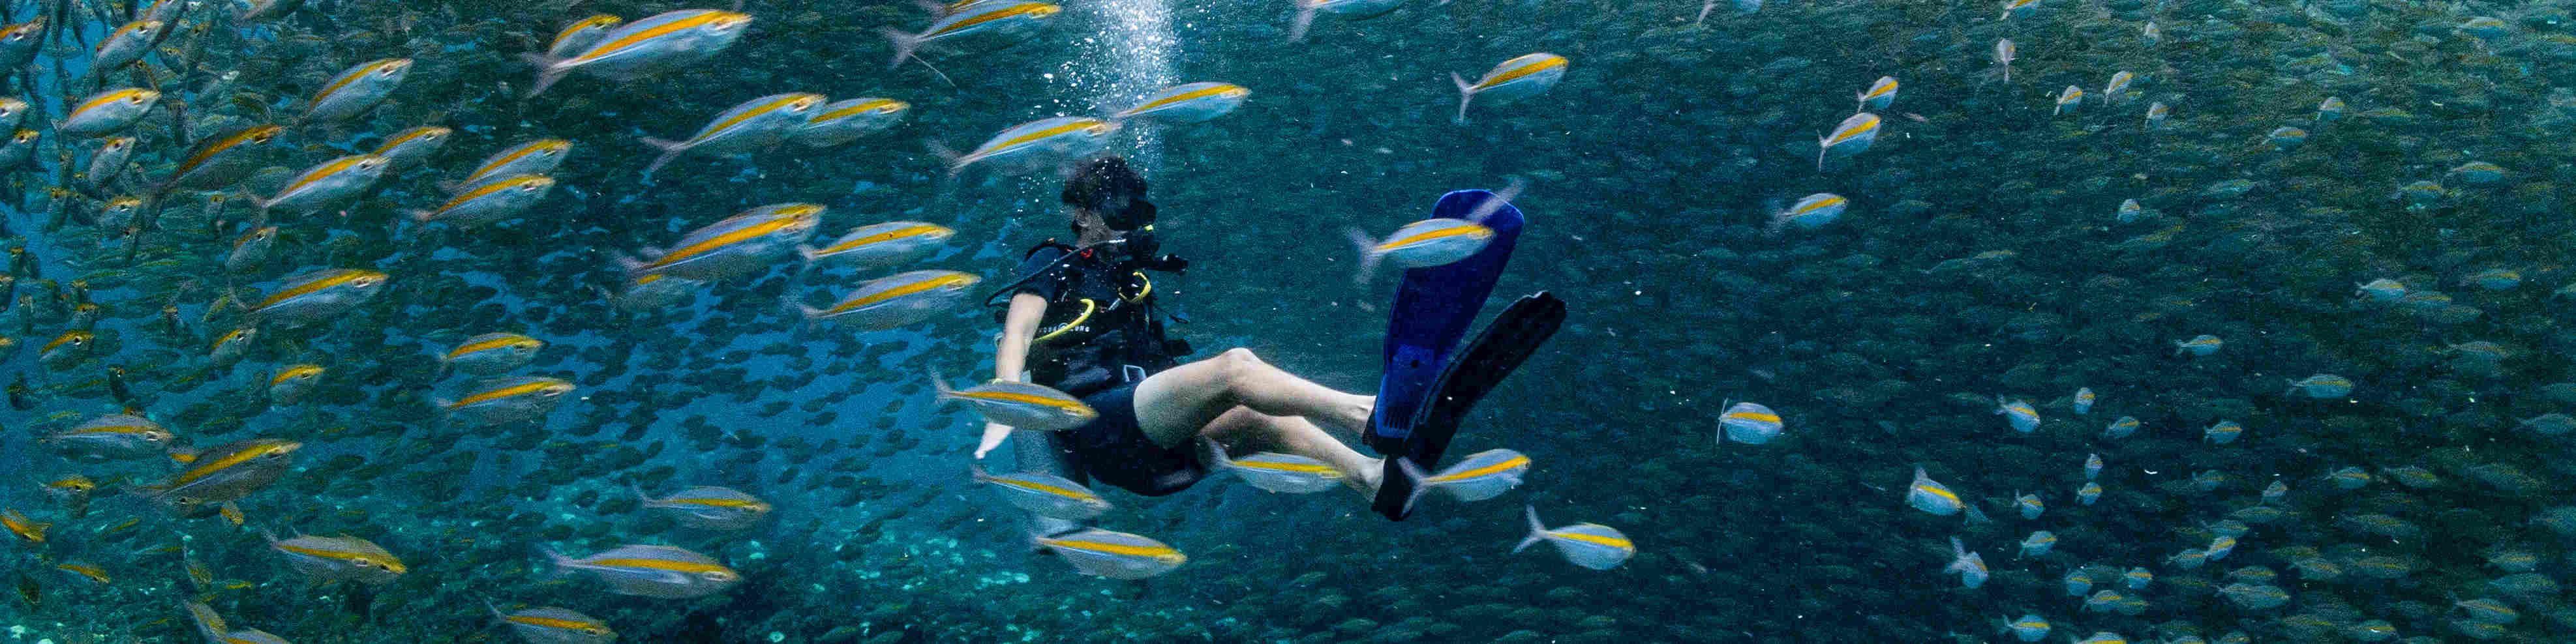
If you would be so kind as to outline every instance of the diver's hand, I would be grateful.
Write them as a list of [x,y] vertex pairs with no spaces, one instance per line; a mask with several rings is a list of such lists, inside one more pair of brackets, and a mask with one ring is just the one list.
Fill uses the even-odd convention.
[[985,425],[977,448],[974,453],[974,458],[981,459],[1011,435],[1012,427],[988,421]]

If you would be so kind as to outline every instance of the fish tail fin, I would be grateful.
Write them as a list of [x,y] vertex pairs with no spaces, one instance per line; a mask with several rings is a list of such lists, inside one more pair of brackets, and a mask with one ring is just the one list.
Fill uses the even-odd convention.
[[1426,473],[1408,457],[1398,457],[1396,461],[1399,473],[1413,484],[1403,505],[1403,513],[1409,515],[1420,498],[1430,490],[1430,486],[1423,484],[1428,477]]
[[428,209],[407,209],[404,213],[406,217],[417,223],[424,224],[431,223],[435,218],[438,212]]
[[654,500],[636,481],[630,480],[627,482],[630,491],[638,498],[639,502],[649,503]]
[[487,596],[480,599],[494,617],[495,619],[506,620],[509,616],[499,609]]
[[1385,255],[1375,249],[1377,242],[1369,237],[1362,231],[1356,228],[1347,228],[1344,233],[1353,242],[1360,256],[1360,267],[1355,276],[1355,283],[1364,284],[1369,282],[1377,265]]
[[1218,470],[1232,467],[1233,463],[1231,459],[1226,453],[1222,445],[1213,439],[1201,438],[1200,443],[1211,459],[1218,465]]
[[887,68],[892,69],[898,66],[907,59],[913,58],[922,40],[922,36],[904,32],[891,28],[880,28],[878,32],[889,40],[893,48],[893,53]]
[[930,378],[939,398],[944,399],[954,396],[958,393],[946,381],[943,374],[935,367],[925,367],[925,371]]
[[537,67],[538,71],[531,89],[523,98],[533,98],[541,94],[565,77],[569,70],[559,67],[556,61],[540,53],[523,53],[520,59]]
[[925,138],[924,143],[927,149],[936,156],[948,167],[948,178],[953,181],[971,161],[967,159],[967,155],[946,146],[937,139]]
[[1316,15],[1316,11],[1311,8],[1301,8],[1294,18],[1289,36],[1289,43],[1303,42]]
[[554,574],[559,576],[569,573],[577,561],[549,547],[541,546],[539,549],[542,554],[546,556]]
[[1475,94],[1474,85],[1455,72],[1450,73],[1453,83],[1461,95],[1458,110],[1453,120],[1454,124],[1463,125],[1467,124],[1467,112],[1473,96]]
[[650,137],[639,137],[640,141],[660,151],[659,155],[645,166],[641,173],[647,180],[657,171],[686,152],[690,145],[683,141],[674,141]]
[[970,462],[969,467],[969,472],[972,479],[978,482],[986,481],[995,478],[990,472],[981,466],[979,462]]
[[1527,186],[1527,181],[1516,175],[1506,177],[1506,185],[1502,188],[1491,192],[1491,196],[1469,211],[1463,219],[1480,224],[1503,207],[1509,205]]
[[1530,532],[1526,537],[1515,546],[1512,552],[1517,553],[1543,540],[1547,532],[1546,528],[1539,518],[1533,505],[1525,505],[1526,516]]

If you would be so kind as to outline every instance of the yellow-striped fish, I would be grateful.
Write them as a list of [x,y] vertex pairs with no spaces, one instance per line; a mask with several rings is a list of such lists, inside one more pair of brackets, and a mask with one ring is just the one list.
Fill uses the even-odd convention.
[[508,625],[524,639],[535,644],[607,644],[617,639],[617,634],[603,622],[585,614],[559,607],[537,607],[505,612],[486,600],[487,607],[497,619]]
[[312,97],[303,119],[306,123],[341,121],[357,116],[385,100],[407,77],[408,72],[413,66],[413,60],[408,58],[391,58],[361,63],[343,71]]
[[140,487],[145,493],[182,514],[193,514],[218,504],[237,500],[266,487],[285,474],[291,466],[292,456],[303,445],[298,442],[279,439],[247,439],[224,444],[192,455],[189,468],[160,482]]
[[605,14],[596,14],[578,20],[564,27],[550,42],[545,53],[547,59],[569,58],[596,44],[616,27],[624,22],[622,17]]
[[390,552],[368,540],[349,536],[323,537],[300,535],[282,540],[267,532],[261,532],[269,547],[283,554],[292,569],[318,581],[352,581],[371,585],[391,582],[408,571],[407,566]]
[[450,418],[476,425],[493,425],[535,419],[553,410],[576,388],[572,383],[557,378],[529,376],[487,380],[473,384],[466,394],[454,400],[434,400]]
[[1353,19],[1362,19],[1391,12],[1406,0],[1292,0],[1297,9],[1289,36],[1290,42],[1303,42],[1316,14],[1325,13],[1348,16]]
[[541,139],[506,148],[484,159],[463,179],[446,186],[453,193],[467,192],[486,184],[515,176],[548,174],[564,162],[573,144],[564,139]]
[[296,364],[284,367],[268,381],[268,391],[271,402],[278,405],[292,405],[301,401],[314,387],[326,371],[323,367],[313,364]]
[[248,307],[244,316],[256,322],[276,322],[291,327],[336,319],[381,293],[390,276],[382,272],[362,269],[321,269],[281,279],[281,287],[256,304]]
[[1309,457],[1270,452],[1259,452],[1239,458],[1228,457],[1223,446],[1210,439],[1201,440],[1211,460],[1221,468],[1234,472],[1248,484],[1265,491],[1292,494],[1304,494],[1324,491],[1343,484],[1344,475],[1329,465]]
[[798,252],[806,261],[806,270],[827,265],[845,265],[864,270],[883,269],[919,260],[936,251],[955,235],[955,230],[945,226],[915,221],[896,221],[857,227],[824,247],[798,246]]
[[62,369],[78,364],[88,358],[95,338],[92,332],[76,330],[63,333],[55,337],[41,348],[39,354],[39,362],[51,369]]
[[858,98],[832,102],[820,107],[805,124],[792,130],[791,140],[812,147],[829,147],[841,145],[892,126],[909,113],[911,105],[903,101],[881,98]]
[[1063,160],[1085,156],[1105,149],[1111,136],[1120,130],[1120,124],[1095,118],[1067,116],[1042,119],[1017,125],[998,133],[971,152],[960,154],[934,147],[934,151],[949,161],[951,177],[957,175],[970,165],[982,162],[1002,166],[1006,172],[1024,173],[1049,167]]
[[419,166],[443,148],[454,132],[451,128],[435,126],[423,126],[408,129],[388,137],[372,154],[386,159],[389,170],[397,170]]
[[544,341],[516,333],[497,332],[477,335],[467,339],[439,357],[445,367],[469,374],[493,375],[527,365],[545,345]]
[[291,180],[273,196],[255,201],[259,212],[254,221],[263,223],[269,212],[281,210],[288,214],[308,214],[334,207],[356,197],[381,178],[389,164],[387,159],[369,153],[341,157],[313,166]]
[[1526,508],[1530,534],[1512,550],[1516,553],[1543,541],[1550,543],[1569,561],[1580,566],[1596,570],[1603,570],[1618,566],[1635,553],[1634,544],[1617,529],[1593,523],[1580,523],[1560,528],[1549,529],[1540,520],[1533,505]]
[[0,528],[5,528],[8,532],[29,543],[40,544],[46,542],[47,538],[46,532],[54,525],[49,522],[36,522],[13,509],[0,509]]
[[1016,38],[1029,34],[1063,11],[1059,5],[1042,2],[975,2],[960,6],[951,5],[952,12],[937,19],[920,33],[906,33],[890,28],[878,29],[893,44],[894,54],[887,68],[892,69],[909,58],[924,44],[980,35],[991,35],[997,38]]
[[1074,428],[1089,423],[1098,416],[1097,412],[1082,401],[1055,389],[1031,383],[998,380],[962,390],[950,388],[944,379],[933,373],[932,378],[939,401],[962,401],[971,405],[986,421],[1022,430],[1041,431],[1056,431]]
[[82,138],[98,136],[125,129],[144,116],[157,102],[161,95],[158,91],[135,88],[123,88],[104,91],[89,96],[63,116],[56,124],[57,131],[69,136]]
[[1231,83],[1217,82],[1192,82],[1163,89],[1150,95],[1134,106],[1111,114],[1110,119],[1150,118],[1160,122],[1186,124],[1203,122],[1231,112],[1245,102],[1250,93],[1248,89]]
[[667,599],[679,599],[701,597],[723,591],[742,581],[739,573],[704,555],[674,546],[646,545],[626,545],[585,557],[573,558],[549,549],[544,551],[552,564],[560,571],[588,573],[609,585],[611,593]]
[[455,195],[435,210],[414,209],[406,213],[414,220],[423,223],[440,222],[466,227],[487,225],[515,218],[547,196],[557,181],[547,175],[520,175],[486,183],[480,186]]
[[1818,170],[1822,170],[1824,162],[1829,155],[1836,158],[1846,157],[1866,151],[1874,142],[1880,130],[1881,118],[1872,113],[1862,112],[1846,118],[1831,131],[1819,139]]
[[1012,506],[1041,516],[1072,521],[1081,521],[1098,516],[1111,508],[1110,503],[1078,482],[1041,472],[1018,472],[996,476],[977,464],[970,464],[970,473],[975,481],[993,485]]
[[267,153],[279,145],[281,126],[265,124],[248,127],[222,136],[203,139],[167,176],[153,186],[151,192],[157,195],[176,189],[195,190],[221,190],[229,188],[251,175],[267,163]]
[[748,14],[708,9],[684,9],[662,13],[616,28],[600,37],[597,43],[561,59],[530,52],[525,58],[540,69],[529,96],[537,96],[575,70],[620,82],[657,74],[700,62],[731,46],[744,33],[752,19]]
[[1095,529],[1085,530],[1057,537],[1032,537],[1035,543],[1051,549],[1082,573],[1116,579],[1141,579],[1163,574],[1185,563],[1188,559],[1185,554],[1159,541],[1138,535]]
[[640,486],[630,482],[630,489],[638,496],[641,507],[662,511],[683,525],[695,528],[724,531],[735,531],[752,527],[765,518],[773,508],[770,504],[750,494],[729,488],[713,486],[694,487],[665,497],[655,498],[645,492]]
[[918,270],[865,282],[839,302],[828,308],[815,308],[799,303],[792,304],[809,322],[831,322],[849,325],[868,331],[890,330],[923,321],[943,312],[950,311],[971,298],[970,289],[981,280],[977,275],[947,270]]
[[642,252],[652,259],[639,259],[621,256],[616,258],[629,275],[666,274],[695,280],[712,281],[738,277],[773,266],[780,256],[806,241],[811,235],[825,209],[821,205],[801,203],[782,203],[758,207],[693,231],[668,249],[646,248]]
[[1467,110],[1472,100],[1478,96],[1487,96],[1489,104],[1505,104],[1545,92],[1563,78],[1570,61],[1559,55],[1540,51],[1503,61],[1473,83],[1452,71],[1452,81],[1462,96],[1454,123],[1467,124]]
[[694,151],[716,155],[742,154],[766,149],[784,141],[816,115],[826,99],[822,95],[809,93],[783,93],[766,96],[739,104],[721,113],[687,139],[675,141],[651,137],[641,137],[642,142],[660,151],[659,155],[640,172],[646,178],[679,156]]

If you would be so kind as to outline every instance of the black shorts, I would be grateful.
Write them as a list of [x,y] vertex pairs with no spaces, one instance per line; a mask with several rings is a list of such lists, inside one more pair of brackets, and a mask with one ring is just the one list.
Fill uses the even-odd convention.
[[1085,396],[1081,399],[1099,414],[1092,422],[1063,432],[1088,477],[1146,496],[1163,496],[1186,489],[1207,474],[1195,441],[1172,447],[1158,445],[1142,431],[1135,410],[1134,398],[1136,385],[1131,383]]

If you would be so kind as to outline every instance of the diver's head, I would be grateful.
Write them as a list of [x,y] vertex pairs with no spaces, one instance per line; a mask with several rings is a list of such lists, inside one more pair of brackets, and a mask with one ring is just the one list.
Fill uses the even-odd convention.
[[1073,225],[1078,229],[1092,228],[1120,232],[1136,230],[1154,223],[1157,207],[1145,199],[1148,184],[1121,156],[1105,155],[1079,161],[1060,196],[1061,201],[1072,208]]

